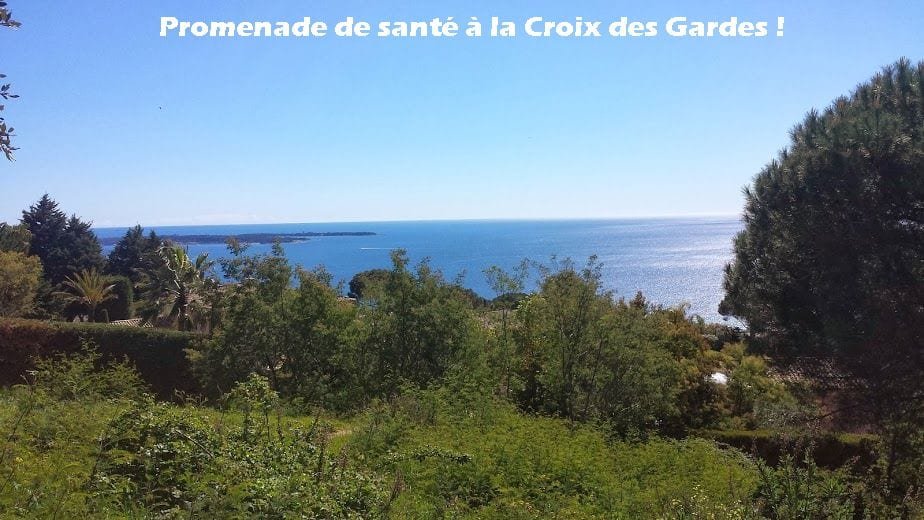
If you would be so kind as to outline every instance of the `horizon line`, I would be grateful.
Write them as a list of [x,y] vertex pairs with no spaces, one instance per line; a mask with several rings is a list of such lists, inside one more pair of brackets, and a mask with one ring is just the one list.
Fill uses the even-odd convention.
[[590,217],[490,217],[468,218],[425,218],[403,219],[357,220],[283,221],[260,221],[217,223],[177,223],[143,224],[139,223],[118,225],[110,224],[98,226],[91,223],[92,229],[119,229],[140,226],[144,228],[161,227],[210,227],[233,226],[301,225],[320,224],[366,224],[389,223],[425,223],[448,222],[528,222],[581,221],[604,221],[662,219],[705,218],[741,218],[741,213],[693,213],[689,214],[680,214]]

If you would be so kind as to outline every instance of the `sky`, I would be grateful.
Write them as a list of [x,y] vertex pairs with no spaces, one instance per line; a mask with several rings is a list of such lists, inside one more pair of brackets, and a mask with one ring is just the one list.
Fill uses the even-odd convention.
[[[530,1],[482,2],[252,0],[127,2],[123,0],[8,0],[21,29],[0,31],[0,68],[20,98],[6,103],[5,117],[16,130],[16,162],[0,161],[0,221],[18,221],[22,210],[47,191],[66,210],[102,226],[448,219],[555,219],[740,214],[743,187],[787,143],[789,130],[810,108],[822,108],[898,58],[924,59],[924,3],[917,0],[864,2],[836,0],[757,2]],[[465,23],[473,15],[486,24],[492,15],[517,22],[521,31],[516,38],[225,39],[160,37],[160,20],[164,15],[191,21],[297,21],[307,16],[333,24],[348,16],[372,22],[453,17]],[[522,34],[522,22],[535,15],[550,20],[665,20],[678,15],[693,20],[770,20],[770,38],[675,38],[663,36],[630,39],[530,38]],[[785,17],[784,36],[774,35],[778,16]]]

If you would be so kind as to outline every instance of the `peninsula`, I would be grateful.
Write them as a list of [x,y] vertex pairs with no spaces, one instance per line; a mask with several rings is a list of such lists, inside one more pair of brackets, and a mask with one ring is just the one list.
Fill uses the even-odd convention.
[[[302,242],[314,237],[373,236],[377,233],[362,231],[360,232],[309,232],[287,233],[255,233],[233,234],[176,234],[160,235],[161,239],[170,241],[179,244],[221,244],[232,238],[244,243],[259,244],[271,243],[277,241],[283,243]],[[119,241],[120,237],[103,237],[99,240],[104,247],[114,245]]]

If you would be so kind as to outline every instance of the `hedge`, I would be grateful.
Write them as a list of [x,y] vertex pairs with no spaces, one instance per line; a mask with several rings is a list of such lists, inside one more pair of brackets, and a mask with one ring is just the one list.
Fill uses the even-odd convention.
[[699,432],[699,435],[733,447],[760,458],[769,464],[777,465],[783,455],[811,446],[813,459],[817,465],[830,469],[835,469],[852,462],[856,469],[863,469],[873,464],[876,459],[876,435],[868,435],[826,432],[821,434],[801,433],[785,433],[766,430],[710,430]]
[[198,392],[198,387],[190,369],[185,350],[191,347],[198,335],[168,330],[93,323],[56,322],[20,319],[0,319],[0,386],[9,386],[22,383],[28,370],[32,369],[34,358],[74,352],[81,349],[83,340],[92,342],[105,359],[128,359],[159,398],[173,398],[177,391],[192,393]]

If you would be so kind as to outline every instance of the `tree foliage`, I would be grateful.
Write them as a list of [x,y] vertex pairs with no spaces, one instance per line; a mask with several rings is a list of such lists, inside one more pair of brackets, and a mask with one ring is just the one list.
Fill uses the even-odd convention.
[[[8,125],[4,117],[0,115],[0,150],[5,156],[10,161],[14,160],[14,152],[18,149],[12,145],[11,137],[14,135],[14,128]],[[21,23],[12,18],[12,13],[6,1],[0,1],[0,27],[15,28],[21,27]],[[4,111],[5,107],[4,102],[11,99],[15,99],[19,97],[11,91],[11,84],[0,84],[0,113]],[[0,73],[0,80],[6,79],[6,75]]]
[[443,377],[453,365],[473,354],[478,330],[470,299],[453,284],[446,281],[440,272],[432,269],[427,262],[422,262],[413,271],[408,268],[409,260],[404,250],[396,250],[391,253],[392,268],[384,284],[381,296],[373,305],[363,307],[369,334],[367,351],[373,353],[370,377],[364,383],[378,388],[376,394],[395,392],[404,381],[423,387]]
[[161,262],[147,273],[148,280],[142,289],[146,302],[141,314],[146,322],[162,322],[170,325],[181,331],[188,331],[200,328],[208,328],[210,315],[210,293],[218,290],[218,283],[212,275],[214,262],[209,259],[207,253],[200,253],[193,261],[182,246],[171,244],[163,244],[159,250]]
[[337,409],[355,407],[371,399],[390,395],[407,383],[421,387],[436,382],[471,353],[477,327],[469,300],[425,264],[410,272],[404,252],[393,253],[393,269],[379,274],[381,284],[370,299],[368,290],[358,304],[338,297],[339,289],[332,286],[330,274],[322,269],[310,270],[291,267],[278,243],[270,255],[247,256],[239,245],[231,243],[232,258],[222,262],[225,277],[233,282],[223,294],[223,323],[196,361],[211,388],[226,388],[254,373],[266,376],[282,395]]
[[83,310],[88,321],[97,322],[97,309],[107,301],[117,297],[113,291],[115,284],[111,284],[100,272],[94,269],[80,271],[65,279],[62,285],[67,289],[58,293],[75,303]]
[[41,264],[36,256],[28,256],[18,251],[0,251],[0,316],[9,317],[16,317],[29,314],[33,308],[41,278]]
[[[834,384],[849,386],[877,421],[924,413],[924,182],[924,61],[915,65],[902,59],[821,112],[812,111],[792,130],[790,146],[760,172],[746,193],[745,228],[735,239],[735,259],[726,269],[726,297],[721,310],[742,318],[765,348],[776,357],[806,358],[833,362]],[[829,366],[816,361],[802,364],[806,368]]]
[[[213,336],[197,361],[208,385],[213,388],[227,388],[255,373],[267,378],[275,389],[284,395],[303,402],[341,409],[354,406],[363,399],[356,383],[360,368],[356,363],[355,354],[361,338],[355,305],[339,298],[338,293],[330,284],[330,275],[321,269],[311,271],[291,267],[278,244],[270,255],[246,256],[242,248],[233,248],[235,256],[222,262],[225,273],[234,283],[226,289],[223,301],[224,314],[221,326]],[[293,287],[289,284],[294,278],[297,284]]]
[[108,274],[127,277],[137,284],[141,283],[146,272],[154,271],[162,261],[159,252],[163,242],[153,230],[146,236],[143,229],[139,224],[126,231],[123,237],[118,241],[109,255],[106,268]]
[[540,289],[520,304],[515,315],[516,379],[513,383],[515,398],[525,409],[555,414],[573,420],[603,420],[618,434],[643,433],[654,430],[671,432],[691,427],[701,427],[713,420],[715,402],[718,397],[707,377],[712,367],[702,334],[682,310],[653,308],[639,297],[628,303],[601,289],[601,265],[592,257],[585,266],[580,268],[568,259],[541,271]]
[[104,263],[99,242],[91,228],[91,224],[82,220],[75,215],[68,218],[55,201],[46,194],[27,210],[23,211],[22,222],[31,234],[30,254],[38,256],[42,263],[47,280],[53,285],[61,284],[69,276],[76,272],[93,269],[102,270]]
[[108,321],[123,320],[134,317],[134,291],[132,282],[129,278],[121,276],[105,276],[106,283],[113,286],[112,293],[114,297],[102,303],[99,312],[104,313]]
[[389,276],[389,269],[373,269],[358,273],[352,277],[348,285],[349,291],[347,295],[351,298],[372,300],[381,291],[382,287]]
[[11,251],[20,252],[24,254],[28,254],[30,247],[32,236],[27,227],[22,224],[16,225],[12,225],[5,223],[0,223],[0,251]]

